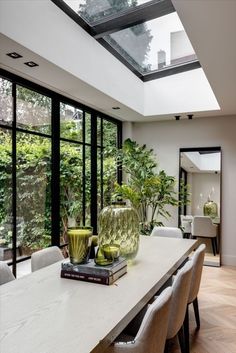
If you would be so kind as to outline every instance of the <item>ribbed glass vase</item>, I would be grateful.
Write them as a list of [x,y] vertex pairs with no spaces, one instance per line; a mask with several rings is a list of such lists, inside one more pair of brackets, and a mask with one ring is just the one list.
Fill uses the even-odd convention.
[[204,215],[204,216],[208,216],[212,218],[214,218],[218,216],[218,214],[217,203],[216,203],[213,201],[209,199],[208,200],[204,205],[203,211]]
[[137,213],[133,207],[126,206],[125,202],[119,202],[114,203],[110,206],[105,207],[101,212],[99,218],[99,225],[98,242],[99,246],[114,244],[120,244],[120,255],[124,257],[128,260],[133,259],[137,254],[139,246],[139,221]]

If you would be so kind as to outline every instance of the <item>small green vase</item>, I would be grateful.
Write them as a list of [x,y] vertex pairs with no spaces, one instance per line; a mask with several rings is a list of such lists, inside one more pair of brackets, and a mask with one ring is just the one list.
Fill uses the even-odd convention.
[[69,252],[70,262],[73,264],[87,263],[89,256],[92,240],[93,227],[72,227],[72,228],[68,228],[67,232],[69,247]]
[[133,207],[126,206],[126,203],[120,201],[114,203],[110,206],[105,207],[101,212],[99,218],[99,227],[98,240],[99,246],[118,244],[120,247],[120,256],[124,257],[128,260],[132,260],[137,254],[139,246],[139,219],[137,213]]

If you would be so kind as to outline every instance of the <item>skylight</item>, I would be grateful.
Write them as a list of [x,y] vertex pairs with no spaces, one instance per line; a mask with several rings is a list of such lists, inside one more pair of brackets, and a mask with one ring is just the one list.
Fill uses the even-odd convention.
[[182,25],[176,12],[164,16],[114,33],[113,33],[104,37],[104,39],[122,55],[130,64],[134,65],[137,70],[144,75],[153,71],[162,69],[171,66],[188,62],[197,59],[191,44]]
[[172,4],[171,0],[122,0],[118,1],[114,0],[51,0],[57,5],[96,39],[140,78],[145,81],[201,67],[200,64],[179,18]]
[[96,0],[92,1],[82,0],[63,0],[71,9],[82,17],[86,22],[92,26],[96,24],[98,21],[105,20],[109,18],[114,15],[119,15],[123,13],[126,13],[131,10],[136,8],[138,6],[148,2],[153,2],[149,0],[118,0]]

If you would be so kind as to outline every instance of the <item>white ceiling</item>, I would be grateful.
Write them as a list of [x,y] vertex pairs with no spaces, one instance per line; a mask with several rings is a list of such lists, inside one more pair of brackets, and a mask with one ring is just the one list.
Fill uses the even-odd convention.
[[[195,105],[194,110],[184,108],[184,100],[188,101],[181,90],[181,96],[178,100],[183,100],[183,105],[176,110],[170,110],[168,114],[149,115],[131,108],[126,104],[122,104],[120,99],[115,99],[83,81],[78,79],[77,77],[53,64],[44,58],[4,35],[0,35],[0,63],[1,67],[29,79],[39,83],[67,96],[78,100],[83,103],[91,106],[112,116],[123,120],[132,121],[147,121],[156,120],[173,119],[173,115],[184,113],[183,118],[189,113],[194,113],[194,117],[198,117],[224,115],[236,115],[236,101],[235,97],[236,87],[236,48],[235,44],[236,28],[236,0],[173,0],[173,3],[179,15],[204,71],[210,85],[220,106],[220,110],[211,110],[207,109],[202,111]],[[5,55],[8,51],[13,51],[20,52],[26,60],[32,60],[37,62],[40,66],[34,69],[29,68],[18,61],[10,58]],[[112,110],[112,106],[119,106],[121,109],[117,111]],[[166,96],[167,109],[171,104]],[[170,84],[171,86],[171,77],[169,77]],[[161,85],[161,78],[158,85]],[[114,85],[118,84],[114,81]],[[178,90],[176,94],[178,98]]]
[[212,174],[220,172],[221,168],[221,154],[220,152],[212,153],[207,153],[201,154],[198,152],[181,152],[181,168],[182,168],[186,171],[192,173],[212,173]]

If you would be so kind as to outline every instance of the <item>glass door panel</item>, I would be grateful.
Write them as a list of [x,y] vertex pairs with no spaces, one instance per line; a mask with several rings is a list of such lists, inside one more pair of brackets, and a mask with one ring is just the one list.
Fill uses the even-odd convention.
[[82,142],[83,140],[83,111],[72,106],[67,104],[61,103],[60,104],[60,136],[69,140],[73,140]]
[[16,90],[17,100],[17,127],[27,130],[35,131],[46,134],[51,134],[51,98],[34,91],[21,86],[17,86]]
[[91,201],[92,203],[91,196],[91,173],[93,172],[91,169],[91,148],[90,146],[86,146],[85,149],[85,178],[84,182],[85,206],[85,224],[86,226],[90,226],[91,224]]
[[28,256],[34,251],[42,248],[47,247],[51,244],[51,140],[47,138],[26,133],[17,132],[16,147],[16,171],[17,193],[16,197],[17,203],[17,244],[21,250],[20,256]]
[[4,128],[0,128],[0,261],[12,260],[13,255],[12,252],[12,188],[12,132]]
[[79,225],[83,223],[83,149],[82,145],[75,143],[62,141],[60,145],[60,207],[61,229],[61,237],[60,241],[62,245],[67,242],[66,233],[68,227]]
[[11,126],[12,124],[13,111],[12,100],[12,83],[9,81],[2,78],[0,78],[0,124],[2,125],[6,125]]

